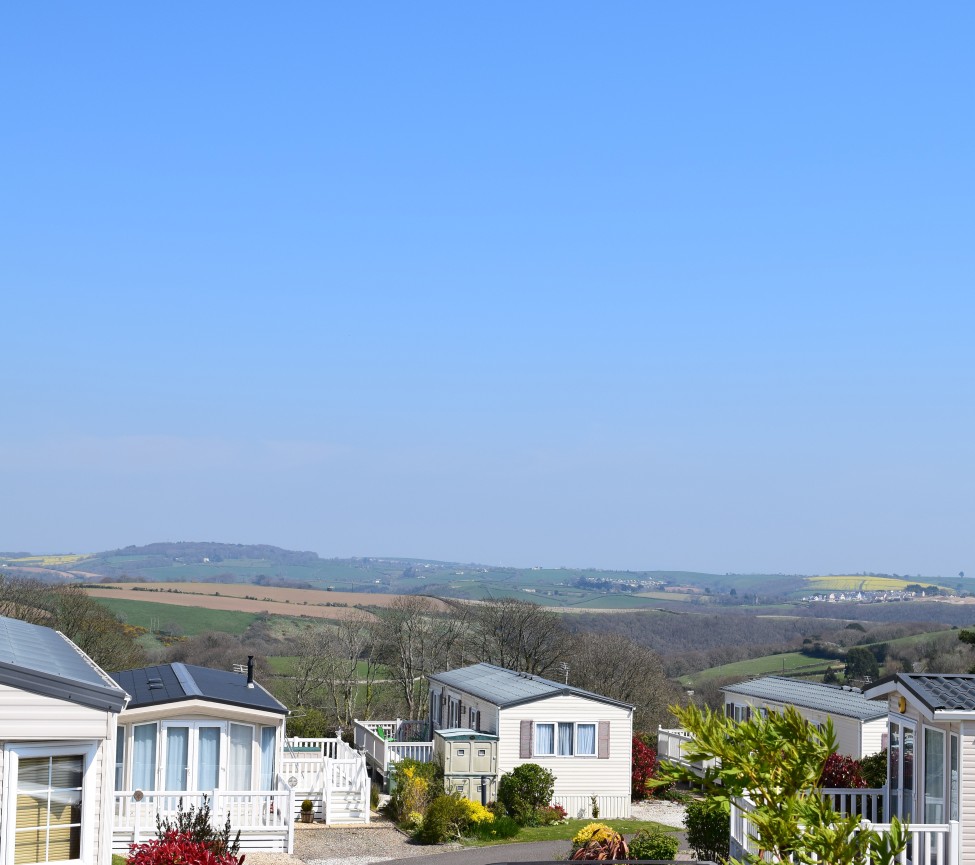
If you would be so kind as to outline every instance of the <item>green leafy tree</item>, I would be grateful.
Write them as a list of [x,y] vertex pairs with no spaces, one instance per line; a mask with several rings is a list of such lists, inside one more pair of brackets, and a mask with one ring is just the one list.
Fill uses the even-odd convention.
[[879,676],[879,666],[875,657],[869,649],[862,647],[853,647],[847,651],[845,674],[847,681],[854,680],[875,679]]
[[[827,862],[831,865],[891,865],[906,845],[906,832],[896,819],[889,835],[861,826],[859,817],[840,815],[823,799],[819,780],[827,759],[837,746],[831,722],[822,729],[813,726],[792,707],[763,717],[757,713],[748,721],[740,724],[722,714],[692,706],[672,708],[672,712],[693,737],[684,754],[689,762],[715,761],[706,771],[702,782],[708,797],[728,812],[731,800],[747,797],[755,806],[749,817],[759,853],[747,855],[746,861],[758,864],[766,859],[807,864]],[[701,781],[688,767],[665,763],[655,783],[692,782],[700,785]]]

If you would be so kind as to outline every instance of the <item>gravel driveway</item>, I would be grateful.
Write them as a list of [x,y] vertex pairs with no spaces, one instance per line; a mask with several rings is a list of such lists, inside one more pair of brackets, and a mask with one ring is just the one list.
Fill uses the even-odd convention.
[[[311,825],[295,824],[295,854],[247,853],[245,865],[366,865],[370,863],[421,857],[435,857],[442,854],[466,850],[464,861],[483,862],[514,861],[518,859],[549,859],[553,854],[538,845],[558,843],[568,848],[567,842],[539,842],[535,844],[500,845],[486,848],[464,848],[457,843],[432,846],[414,844],[388,820],[374,815],[369,826],[327,828],[320,824]],[[633,802],[632,815],[635,819],[655,821],[668,826],[683,828],[684,806],[671,801]],[[452,865],[455,857],[446,856],[442,865]]]

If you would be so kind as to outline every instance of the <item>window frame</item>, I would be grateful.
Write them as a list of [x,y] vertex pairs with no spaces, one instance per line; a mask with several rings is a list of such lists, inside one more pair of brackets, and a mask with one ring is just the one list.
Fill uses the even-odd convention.
[[[76,742],[60,745],[28,743],[9,743],[4,745],[3,813],[0,828],[4,842],[5,855],[3,865],[14,865],[15,857],[16,801],[20,759],[68,756],[81,756],[83,761],[81,796],[80,855],[78,859],[52,860],[61,863],[90,863],[94,861],[95,837],[92,812],[95,807],[96,791],[93,767],[100,743],[92,740],[80,740]],[[103,777],[107,767],[107,759],[103,766]],[[108,819],[103,813],[102,819]]]
[[[595,721],[539,721],[534,722],[532,756],[561,759],[597,759],[599,752],[599,724]],[[579,753],[579,728],[583,726],[593,727],[593,751],[585,753]],[[552,752],[540,752],[538,748],[538,729],[543,726],[552,728]],[[560,744],[559,729],[566,726],[572,726],[572,753],[560,753],[559,748]]]

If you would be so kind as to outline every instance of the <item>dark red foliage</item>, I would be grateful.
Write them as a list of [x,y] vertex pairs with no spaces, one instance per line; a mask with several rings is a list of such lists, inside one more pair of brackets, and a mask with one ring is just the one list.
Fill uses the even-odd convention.
[[632,798],[637,801],[652,797],[654,792],[652,788],[647,788],[647,782],[653,778],[657,770],[658,762],[656,750],[647,744],[640,736],[636,735],[633,739],[632,750]]
[[843,789],[866,788],[867,783],[863,776],[859,760],[834,752],[826,759],[820,779],[820,786],[824,788],[836,788]]
[[205,844],[194,841],[188,833],[178,833],[170,830],[162,838],[131,846],[128,861],[129,865],[243,865],[245,856],[235,856],[226,852],[216,853]]

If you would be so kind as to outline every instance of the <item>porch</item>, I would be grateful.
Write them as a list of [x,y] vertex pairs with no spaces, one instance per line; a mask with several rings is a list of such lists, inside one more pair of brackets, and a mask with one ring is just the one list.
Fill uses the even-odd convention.
[[285,743],[272,790],[214,791],[119,791],[114,794],[112,852],[126,854],[133,843],[141,843],[156,836],[156,818],[174,820],[179,809],[199,808],[208,798],[215,826],[222,827],[229,814],[233,833],[240,829],[242,850],[293,853],[294,825],[300,818],[302,800],[309,799],[313,804],[313,820],[330,825],[361,825],[370,822],[370,785],[364,757],[338,738],[316,739],[288,738]]
[[209,799],[214,824],[221,828],[229,815],[234,834],[240,829],[241,850],[293,853],[295,794],[282,776],[276,777],[276,789],[267,791],[222,791],[200,792],[174,791],[128,791],[115,793],[112,820],[112,852],[127,856],[131,845],[146,842],[156,837],[157,818],[174,820],[179,809],[199,808]]
[[356,749],[363,755],[373,772],[381,776],[381,784],[386,785],[392,765],[402,759],[411,759],[420,762],[430,762],[433,758],[433,744],[429,721],[420,721],[396,719],[391,721],[354,721],[354,738]]
[[292,737],[285,740],[281,772],[294,792],[294,809],[291,813],[298,819],[302,801],[309,798],[313,803],[314,820],[330,825],[341,824],[368,824],[370,817],[370,784],[364,756],[352,748],[340,738],[300,738]]
[[[961,834],[958,820],[953,820],[946,823],[910,823],[907,827],[908,845],[897,861],[904,865],[958,865],[961,861]],[[861,816],[861,828],[874,830],[882,833],[890,831],[891,823],[873,822],[883,817],[885,789],[823,789],[823,795],[830,800],[834,809],[844,815],[855,814]],[[732,857],[741,858],[746,853],[757,854],[759,849],[754,839],[749,816],[754,807],[748,800],[737,800],[731,803],[730,852]]]

